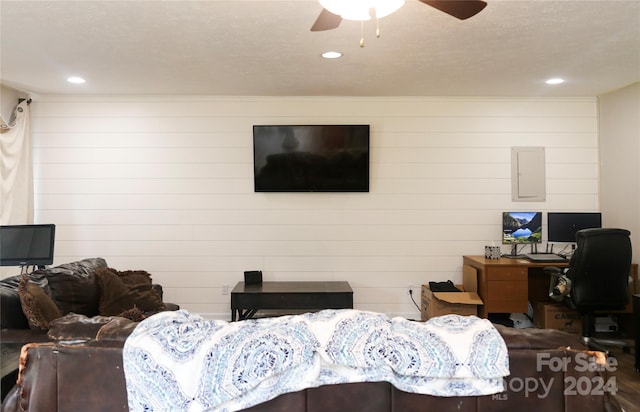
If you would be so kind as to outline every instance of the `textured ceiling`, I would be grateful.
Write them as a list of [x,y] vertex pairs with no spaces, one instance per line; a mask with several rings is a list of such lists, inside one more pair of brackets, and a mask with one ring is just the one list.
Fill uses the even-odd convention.
[[[375,21],[364,23],[365,48],[359,48],[361,23],[345,21],[335,30],[315,33],[309,30],[322,8],[315,0],[147,1],[4,1],[0,1],[0,73],[2,84],[35,94],[155,94],[253,96],[574,96],[596,96],[640,81],[640,1],[605,1],[487,0],[489,6],[469,20],[460,21],[416,0],[407,0],[404,8],[380,21],[381,38],[375,38]],[[319,55],[326,50],[340,50],[345,56],[336,60],[324,60]],[[81,86],[68,84],[64,79],[71,74],[86,77],[87,83]],[[543,80],[553,76],[565,77],[566,83],[550,88]]]

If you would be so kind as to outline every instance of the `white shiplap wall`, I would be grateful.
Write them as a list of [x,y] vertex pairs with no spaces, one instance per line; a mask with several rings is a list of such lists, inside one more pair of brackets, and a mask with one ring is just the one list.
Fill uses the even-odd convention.
[[[356,308],[416,318],[420,315],[407,294],[411,285],[419,302],[419,286],[431,280],[461,280],[462,254],[482,254],[485,243],[499,240],[502,210],[598,210],[598,124],[596,99],[400,98],[352,98],[306,97],[259,98],[241,97],[78,97],[44,96],[33,100],[36,222],[57,223],[56,264],[92,256],[103,256],[115,269],[146,269],[164,286],[166,299],[208,317],[229,319],[229,295],[223,295],[223,285],[234,286],[245,270],[262,269],[266,280],[347,280],[352,284]],[[371,124],[371,192],[346,194],[316,193],[293,194],[252,192],[252,125],[257,124],[334,124]],[[514,146],[544,146],[546,151],[547,201],[540,203],[512,203],[510,192],[510,148]]]

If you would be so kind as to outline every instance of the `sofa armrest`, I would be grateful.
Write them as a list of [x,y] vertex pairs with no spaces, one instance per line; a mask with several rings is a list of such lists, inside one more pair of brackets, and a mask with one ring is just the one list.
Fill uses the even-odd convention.
[[164,294],[162,285],[154,283],[153,285],[152,283],[152,290],[153,290],[158,293],[160,297],[164,304],[165,308],[164,310],[171,311],[175,311],[180,309],[180,306],[176,304],[167,302],[164,302]]
[[21,412],[19,407],[20,389],[19,385],[14,385],[9,391],[6,397],[3,399],[0,411],[3,412]]
[[27,345],[23,348],[21,361],[25,366],[21,368],[17,384],[20,388],[18,401],[20,408],[31,412],[72,411],[83,411],[90,405],[96,410],[113,411],[128,411],[127,395],[122,360],[122,342],[91,342],[86,344],[68,345],[51,343]]
[[162,285],[154,283],[153,285],[152,283],[152,290],[153,290],[158,293],[159,297],[162,299],[164,298],[163,293],[163,289]]

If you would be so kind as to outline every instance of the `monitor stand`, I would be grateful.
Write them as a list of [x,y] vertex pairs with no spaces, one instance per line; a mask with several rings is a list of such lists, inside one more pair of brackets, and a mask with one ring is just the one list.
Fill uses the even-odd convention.
[[515,259],[524,258],[525,256],[526,255],[520,254],[518,254],[517,248],[518,250],[518,245],[517,243],[513,243],[512,246],[511,253],[509,254],[503,254],[502,257],[507,258]]

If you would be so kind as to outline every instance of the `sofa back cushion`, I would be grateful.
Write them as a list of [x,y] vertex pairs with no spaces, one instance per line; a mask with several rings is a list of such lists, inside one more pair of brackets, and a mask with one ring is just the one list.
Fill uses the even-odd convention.
[[94,271],[102,267],[107,267],[106,261],[102,258],[88,258],[78,261],[64,264],[51,268],[38,270],[28,275],[32,282],[45,283],[49,291],[48,295],[52,298],[62,315],[72,312],[89,316],[98,315],[98,307],[99,293]]
[[26,274],[8,277],[0,281],[0,302],[1,306],[0,327],[3,329],[29,329],[30,325],[22,306],[21,298],[19,292],[19,287],[25,278],[32,284],[42,289],[45,294],[50,297],[51,293],[47,279],[41,275],[33,276],[34,272]]
[[21,276],[17,275],[0,280],[0,328],[5,329],[28,329],[29,327],[28,321],[23,312],[18,291],[18,287],[20,282]]

